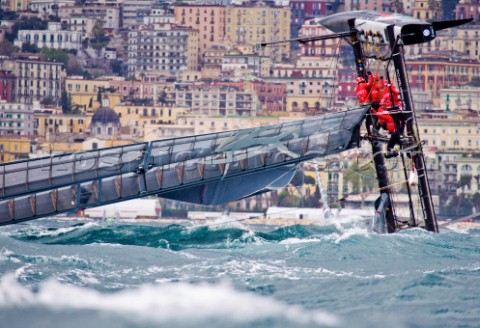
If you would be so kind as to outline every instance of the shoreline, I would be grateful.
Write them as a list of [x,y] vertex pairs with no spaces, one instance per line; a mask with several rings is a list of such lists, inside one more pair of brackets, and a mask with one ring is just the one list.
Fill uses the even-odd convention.
[[[104,221],[106,222],[127,223],[150,223],[173,224],[217,225],[235,223],[237,222],[248,225],[286,226],[295,225],[328,225],[336,222],[334,221],[326,221],[322,219],[303,219],[281,218],[270,219],[262,218],[249,218],[241,219],[232,217],[231,219],[227,217],[223,219],[195,219],[173,218],[145,219],[121,219],[118,221],[110,218]],[[449,224],[448,221],[439,221],[439,228],[450,228],[462,230],[476,229],[480,229],[480,222],[457,222]],[[102,222],[102,219],[98,219],[86,217],[75,217],[55,216],[44,219],[52,219],[62,221],[74,221],[97,222]],[[336,221],[340,223],[357,221],[361,222],[369,219],[363,218],[364,219],[359,218],[355,219],[341,219]]]

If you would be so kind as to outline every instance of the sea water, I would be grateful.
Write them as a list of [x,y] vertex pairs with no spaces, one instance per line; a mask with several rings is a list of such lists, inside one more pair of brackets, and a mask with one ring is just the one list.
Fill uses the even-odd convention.
[[315,226],[296,225],[285,227],[259,226],[220,222],[200,226],[150,223],[117,223],[40,220],[18,225],[0,228],[0,327],[104,327],[427,327],[480,327],[480,231],[456,231],[444,229],[438,234],[416,229],[389,235],[369,234],[366,227],[359,224]]

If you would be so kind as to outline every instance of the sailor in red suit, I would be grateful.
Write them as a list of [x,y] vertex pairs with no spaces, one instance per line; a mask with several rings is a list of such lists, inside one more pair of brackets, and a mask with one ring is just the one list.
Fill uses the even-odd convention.
[[364,78],[362,77],[358,77],[357,80],[357,85],[355,91],[360,105],[371,102],[370,95],[369,87]]
[[[398,152],[393,148],[401,143],[400,137],[404,127],[404,123],[401,115],[402,105],[400,93],[397,88],[393,85],[385,83],[385,86],[382,93],[382,98],[379,105],[379,108],[376,115],[379,119],[379,123],[388,130],[391,135],[391,137],[387,145],[387,152],[384,157],[393,157],[398,155]],[[393,116],[391,115],[390,111],[394,111]]]

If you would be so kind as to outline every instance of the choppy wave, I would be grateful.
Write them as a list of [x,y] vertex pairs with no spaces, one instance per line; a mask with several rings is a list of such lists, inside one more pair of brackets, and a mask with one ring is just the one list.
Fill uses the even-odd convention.
[[324,311],[316,310],[308,310],[296,305],[290,305],[252,293],[238,291],[226,283],[215,285],[203,284],[197,285],[181,283],[173,284],[147,284],[135,289],[127,289],[116,293],[106,294],[93,290],[61,284],[53,280],[46,281],[40,285],[35,292],[19,284],[12,275],[7,275],[0,283],[0,308],[7,310],[11,308],[40,308],[47,311],[84,310],[115,314],[123,317],[127,320],[134,318],[133,322],[150,321],[161,323],[190,324],[200,326],[210,323],[238,323],[245,324],[266,323],[270,321],[293,325],[299,324],[310,326],[314,325],[331,326],[337,325],[339,321],[337,317]]
[[55,228],[39,226],[28,227],[9,233],[10,237],[20,240],[49,244],[72,245],[70,244],[82,245],[95,243],[129,245],[180,250],[188,248],[229,248],[240,247],[246,244],[268,242],[277,242],[291,238],[305,239],[318,234],[328,234],[336,230],[332,227],[323,227],[298,225],[276,228],[269,231],[256,231],[249,227],[239,224],[219,224],[192,226],[174,224],[170,225],[115,224],[88,223],[86,224],[76,224],[72,226]]
[[[445,229],[438,235],[418,228],[391,235],[370,234],[364,226],[353,224],[318,226],[297,225],[284,227],[252,226],[227,222],[215,222],[200,226],[168,225],[149,223],[76,223],[45,220],[21,226],[5,227],[0,233],[0,322],[18,322],[17,327],[31,326],[42,318],[62,318],[67,313],[82,322],[75,327],[89,326],[88,318],[95,318],[93,326],[101,322],[101,327],[154,327],[159,325],[225,327],[317,326],[326,325],[365,327],[396,327],[429,326],[448,327],[455,326],[476,327],[480,307],[475,286],[479,284],[480,262],[480,231],[462,233]],[[238,321],[229,314],[235,308],[240,313]],[[198,324],[192,323],[189,318],[194,318]],[[164,311],[151,310],[159,308],[168,309]]]

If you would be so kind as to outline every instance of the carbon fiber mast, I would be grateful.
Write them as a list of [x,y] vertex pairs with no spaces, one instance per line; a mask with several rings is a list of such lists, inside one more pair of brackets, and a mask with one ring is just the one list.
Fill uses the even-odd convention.
[[438,232],[438,225],[436,215],[433,204],[432,198],[422,146],[410,89],[409,87],[407,73],[404,56],[403,44],[399,38],[395,38],[394,29],[395,25],[389,25],[387,29],[388,36],[391,49],[391,59],[394,65],[398,87],[401,94],[404,105],[404,118],[406,126],[407,144],[403,146],[409,149],[409,152],[418,173],[418,190],[425,223],[425,228],[430,231],[434,232]]
[[[374,138],[369,138],[372,147],[373,159],[378,180],[379,188],[381,194],[380,198],[384,198],[385,209],[386,232],[393,233],[396,231],[396,224],[392,198],[389,186],[390,185],[385,164],[384,155],[381,142],[380,142]],[[351,44],[354,53],[356,70],[359,77],[363,77],[366,81],[367,77],[365,69],[365,60],[362,46],[358,39],[358,35],[355,28],[355,19],[349,19],[348,23],[352,32],[351,37]],[[367,114],[365,121],[367,131],[369,136],[372,136],[372,116]],[[376,212],[381,215],[381,211],[376,207]]]

